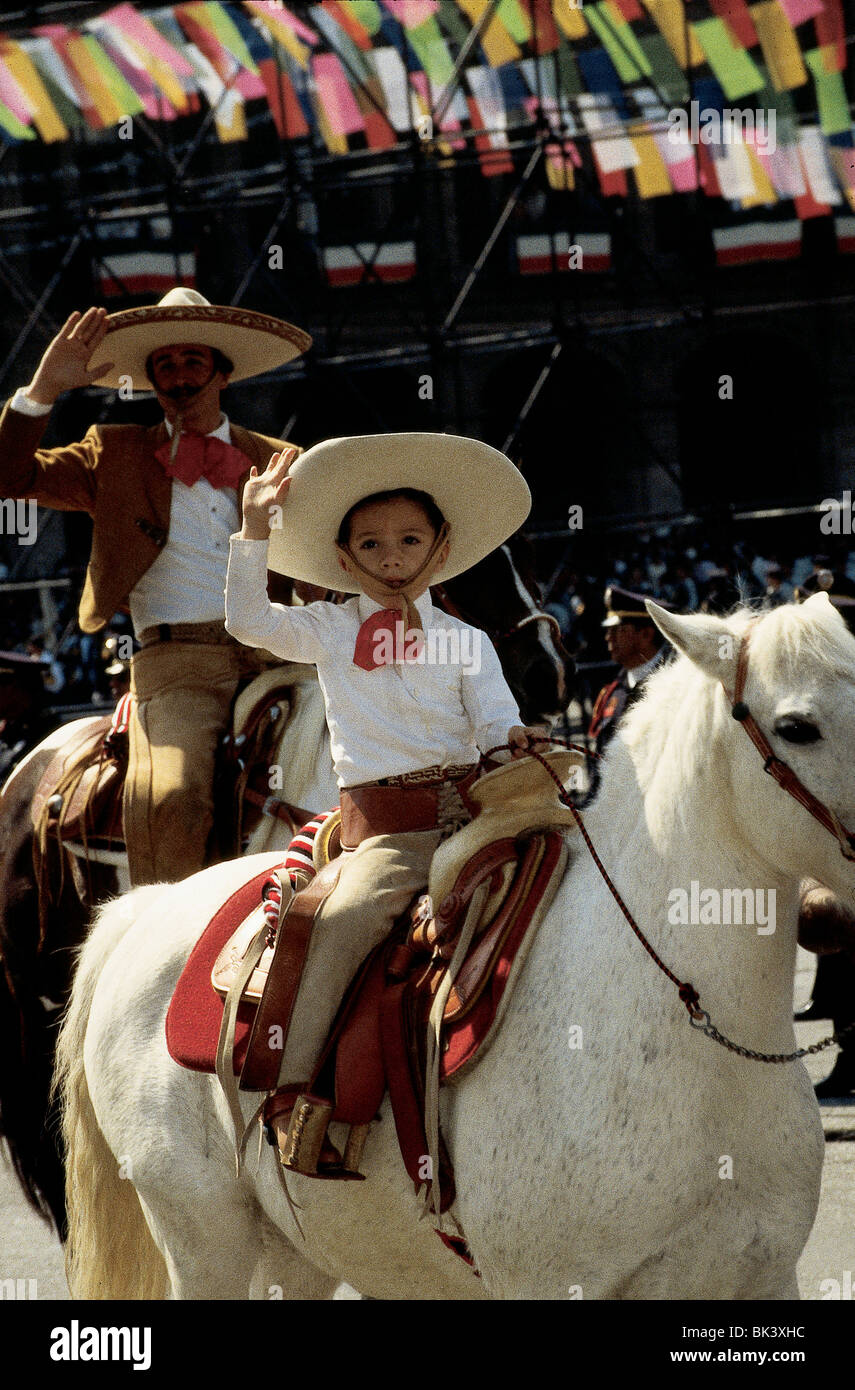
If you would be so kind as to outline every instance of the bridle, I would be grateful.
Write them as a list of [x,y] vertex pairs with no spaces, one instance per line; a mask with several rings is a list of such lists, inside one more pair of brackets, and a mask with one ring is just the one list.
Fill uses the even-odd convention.
[[808,791],[789,765],[774,753],[768,740],[752,716],[743,696],[747,676],[749,647],[752,630],[759,619],[753,618],[745,629],[739,651],[733,695],[724,688],[732,707],[731,712],[751,739],[764,761],[764,770],[790,795],[837,839],[843,857],[855,862],[855,836],[847,831],[833,811]]

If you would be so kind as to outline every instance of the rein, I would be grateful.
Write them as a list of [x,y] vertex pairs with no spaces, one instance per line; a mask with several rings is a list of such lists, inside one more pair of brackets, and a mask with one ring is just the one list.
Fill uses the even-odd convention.
[[747,676],[749,643],[752,630],[758,619],[751,620],[743,635],[738,658],[734,691],[732,696],[724,689],[732,706],[732,715],[741,725],[764,760],[764,770],[829,832],[837,838],[841,852],[849,861],[855,861],[855,838],[843,826],[835,814],[808,791],[790,767],[775,755],[767,739],[755,721],[742,697]]
[[[607,872],[595,848],[579,811],[572,801],[557,774],[537,751],[529,747],[528,754],[538,761],[556,785],[560,801],[569,809],[581,833],[594,862],[627,922],[657,966],[677,988],[679,996],[688,1011],[690,1024],[723,1047],[743,1057],[767,1063],[787,1063],[822,1051],[834,1044],[839,1044],[841,1038],[855,1028],[854,1021],[821,1042],[784,1054],[768,1054],[752,1050],[734,1042],[721,1033],[711,1021],[709,1013],[700,1007],[700,997],[692,984],[680,980],[661,959],[642,931]],[[555,743],[587,753],[580,745],[557,739],[537,740],[546,743]],[[510,750],[510,745],[500,745],[489,750],[484,759],[499,751]]]

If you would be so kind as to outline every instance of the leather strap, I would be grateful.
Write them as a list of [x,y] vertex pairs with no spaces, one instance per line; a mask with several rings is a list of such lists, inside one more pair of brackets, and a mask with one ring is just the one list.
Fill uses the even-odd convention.
[[855,861],[855,838],[845,828],[833,812],[808,791],[789,765],[777,757],[768,740],[757,724],[743,698],[748,668],[749,645],[753,628],[759,619],[754,618],[746,627],[739,650],[733,695],[724,690],[731,702],[733,717],[738,720],[764,760],[764,770],[790,795],[837,839],[844,857]]
[[336,885],[341,868],[341,859],[337,858],[326,865],[307,886],[292,898],[279,925],[266,988],[255,1017],[239,1084],[241,1090],[270,1090],[277,1086],[283,1052],[269,1046],[269,1030],[276,1027],[282,1028],[283,1048],[287,1040],[294,1005],[301,980],[316,912],[324,900]]

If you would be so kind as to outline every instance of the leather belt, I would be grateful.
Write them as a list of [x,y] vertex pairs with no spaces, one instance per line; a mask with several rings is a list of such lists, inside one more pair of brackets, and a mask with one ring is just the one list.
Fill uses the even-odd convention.
[[236,640],[227,631],[222,620],[213,620],[204,622],[175,624],[160,624],[144,629],[139,635],[138,639],[141,647],[146,647],[157,643],[176,642],[189,642],[203,644],[237,645]]
[[340,792],[342,849],[353,850],[364,840],[373,836],[444,828],[448,833],[471,820],[476,809],[465,794],[480,772],[476,765],[465,768],[446,768],[440,774],[418,780],[423,773],[435,773],[435,769],[428,769],[350,788],[342,788]]
[[440,785],[449,780],[457,782],[468,776],[478,764],[471,764],[464,765],[450,765],[446,766],[436,765],[406,773],[384,777],[368,783],[360,784],[346,789],[350,792],[367,787],[390,787],[429,786]]

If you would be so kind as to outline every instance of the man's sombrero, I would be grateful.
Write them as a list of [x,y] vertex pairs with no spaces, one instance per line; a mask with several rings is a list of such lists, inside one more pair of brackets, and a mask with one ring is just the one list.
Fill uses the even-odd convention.
[[129,375],[135,391],[150,391],[152,387],[145,371],[145,362],[154,349],[181,343],[200,344],[219,349],[235,364],[230,380],[237,381],[275,369],[305,352],[311,346],[312,338],[296,326],[264,314],[237,307],[213,305],[194,289],[179,287],[168,292],[157,305],[121,311],[108,316],[105,337],[88,365],[91,370],[100,363],[113,362],[113,368],[98,380],[98,385],[118,388]]
[[283,526],[272,529],[268,557],[268,568],[327,589],[359,593],[359,580],[341,570],[336,541],[342,519],[357,502],[375,493],[399,489],[414,489],[430,494],[450,525],[449,554],[445,564],[433,574],[432,582],[444,581],[466,570],[504,542],[525,522],[531,507],[531,496],[526,482],[511,460],[497,449],[470,438],[434,433],[397,433],[332,439],[313,446],[295,460],[290,470],[291,484],[283,508]]

